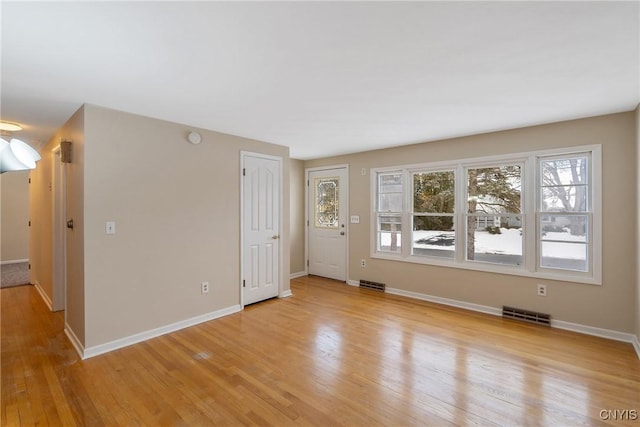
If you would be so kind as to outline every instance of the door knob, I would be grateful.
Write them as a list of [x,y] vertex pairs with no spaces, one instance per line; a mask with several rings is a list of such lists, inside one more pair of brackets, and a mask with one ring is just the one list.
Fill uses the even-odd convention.
[[343,231],[339,233],[341,234],[339,235],[345,235],[345,232]]
[[72,229],[74,228],[74,223],[73,219],[71,219],[67,221],[67,228]]
[[279,239],[280,236],[279,235],[275,235],[271,237],[273,238],[271,239],[275,240]]

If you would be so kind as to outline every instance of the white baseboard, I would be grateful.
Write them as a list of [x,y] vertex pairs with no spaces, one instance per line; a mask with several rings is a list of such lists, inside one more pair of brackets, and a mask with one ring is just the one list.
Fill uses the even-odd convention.
[[[638,337],[632,334],[584,325],[558,320],[551,320],[551,326],[555,328],[566,330],[628,343],[632,344],[639,358],[640,358],[640,344],[638,341]],[[502,309],[494,307],[481,305],[462,301],[445,298],[393,288],[386,288],[387,293],[431,302],[498,316],[502,316]],[[359,286],[359,282],[350,280],[346,283],[352,286]]]
[[278,298],[284,298],[291,297],[293,295],[291,290],[289,289],[290,290],[285,290],[278,295]]
[[386,288],[386,292],[391,294],[409,297],[412,298],[460,308],[483,313],[499,316],[502,314],[502,310],[498,308],[487,306],[456,300],[440,297],[393,288]]
[[20,259],[16,260],[12,260],[2,261],[1,260],[0,265],[4,265],[20,263],[28,262],[30,260],[28,259]]
[[359,287],[359,281],[349,280],[347,280],[346,283],[351,286]]
[[632,345],[633,345],[637,355],[640,360],[640,342],[638,336],[634,336],[633,338]]
[[594,327],[558,320],[551,319],[551,326],[560,329],[576,332],[623,342],[633,343],[635,335],[611,330]]
[[240,304],[229,307],[164,326],[115,340],[110,342],[89,347],[84,349],[81,355],[82,359],[86,359],[128,346],[192,326],[228,315],[242,311]]
[[65,321],[65,326],[64,330],[65,334],[82,360],[84,352],[84,347],[69,325]]
[[302,271],[295,273],[291,273],[290,275],[290,279],[294,279],[300,277],[306,276],[308,275],[306,271]]
[[36,289],[47,306],[50,311],[53,311],[53,304],[50,298],[49,297],[36,280],[34,284],[34,285]]

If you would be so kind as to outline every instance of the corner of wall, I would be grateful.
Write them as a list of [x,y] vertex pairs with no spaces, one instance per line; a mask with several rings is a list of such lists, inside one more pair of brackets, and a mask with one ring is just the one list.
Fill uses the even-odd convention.
[[636,199],[637,207],[636,216],[637,220],[636,229],[636,269],[637,270],[636,285],[636,340],[634,344],[635,349],[638,356],[640,359],[640,105],[639,103],[635,110],[636,150]]

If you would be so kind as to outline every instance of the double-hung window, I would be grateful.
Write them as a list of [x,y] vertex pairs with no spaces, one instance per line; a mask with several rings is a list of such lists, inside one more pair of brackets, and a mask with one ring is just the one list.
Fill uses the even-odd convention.
[[371,257],[527,276],[597,284],[601,283],[600,152],[600,146],[588,146],[564,150],[555,150],[426,164],[418,164],[371,170],[374,197]]

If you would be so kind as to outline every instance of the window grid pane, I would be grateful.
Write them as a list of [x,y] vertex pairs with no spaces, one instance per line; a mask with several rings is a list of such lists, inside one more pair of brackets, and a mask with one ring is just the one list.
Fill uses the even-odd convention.
[[522,188],[521,182],[522,168],[520,165],[506,165],[486,168],[471,168],[467,169],[467,191],[468,195],[467,206],[467,213],[491,214],[518,213],[522,212],[521,194]]
[[413,213],[446,213],[453,214],[455,207],[455,171],[443,171],[441,172],[417,172],[413,174]]
[[523,264],[523,215],[500,215],[467,215],[467,252],[466,257],[468,261],[519,266]]
[[404,189],[402,176],[404,175],[400,172],[394,172],[390,173],[378,173],[378,187],[377,210],[380,211],[403,212],[403,199]]
[[377,229],[377,251],[398,253],[401,251],[402,214],[386,213],[382,213],[378,214]]
[[412,241],[412,255],[421,256],[429,256],[451,258],[455,258],[455,218],[453,215],[423,214],[413,214]]
[[540,194],[539,208],[541,212],[586,212],[590,211],[589,189],[590,185],[589,178],[589,156],[573,156],[564,158],[544,159],[540,160]]

